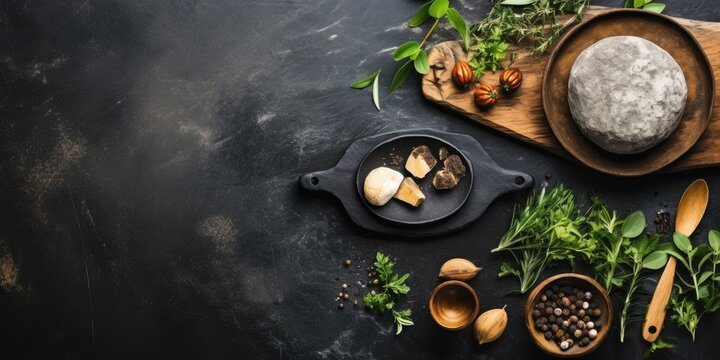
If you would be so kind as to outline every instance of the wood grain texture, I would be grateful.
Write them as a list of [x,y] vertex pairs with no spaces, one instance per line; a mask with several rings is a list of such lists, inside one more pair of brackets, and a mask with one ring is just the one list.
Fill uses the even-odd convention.
[[433,291],[429,300],[429,308],[431,315],[437,324],[448,330],[455,331],[461,330],[473,323],[478,316],[480,307],[479,299],[474,289],[464,282],[457,280],[449,280],[438,285]]
[[[555,137],[546,120],[543,109],[541,95],[542,75],[550,55],[532,56],[526,49],[510,48],[520,56],[512,67],[522,69],[524,77],[522,87],[512,94],[505,97],[489,110],[481,110],[474,104],[471,89],[463,90],[453,84],[451,73],[456,60],[464,60],[466,56],[457,40],[438,44],[429,53],[430,70],[422,79],[422,92],[427,99],[458,112],[475,121],[566,158],[576,161],[562,146]],[[694,147],[676,161],[661,170],[665,172],[673,172],[716,165],[720,164],[720,152],[713,150],[720,146],[720,121],[716,121],[720,114],[720,102],[714,101],[713,116],[706,130]],[[707,22],[683,19],[674,19],[688,29],[702,46],[716,74],[720,71],[720,42],[716,42],[720,35],[720,23]],[[585,21],[614,9],[610,8],[591,6],[585,16]],[[497,83],[499,74],[488,73],[481,77],[482,82]]]

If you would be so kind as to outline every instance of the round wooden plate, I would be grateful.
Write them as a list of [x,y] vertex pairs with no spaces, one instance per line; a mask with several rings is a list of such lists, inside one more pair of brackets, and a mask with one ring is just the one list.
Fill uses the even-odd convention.
[[[662,168],[676,160],[691,148],[701,136],[710,120],[715,92],[715,82],[712,68],[704,52],[694,37],[685,29],[669,17],[642,10],[622,9],[599,15],[577,26],[562,39],[552,54],[544,71],[542,87],[542,101],[546,117],[553,132],[564,148],[583,164],[604,173],[628,177],[649,174]],[[571,116],[567,98],[569,74],[576,59],[582,51],[603,38],[623,35],[637,36],[653,42],[669,53],[681,67],[688,86],[687,101],[681,121],[675,132],[666,140],[643,153],[631,155],[612,154],[601,149],[582,134]]]

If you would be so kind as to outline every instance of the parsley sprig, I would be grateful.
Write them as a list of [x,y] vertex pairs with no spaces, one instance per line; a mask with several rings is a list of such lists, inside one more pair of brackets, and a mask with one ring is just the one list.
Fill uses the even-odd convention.
[[378,292],[371,292],[365,295],[363,300],[366,308],[382,313],[386,311],[391,311],[396,325],[396,334],[400,334],[404,327],[415,325],[411,318],[412,313],[411,309],[407,308],[402,310],[394,310],[396,298],[401,295],[407,295],[411,288],[404,282],[409,278],[410,274],[405,274],[399,277],[393,270],[394,264],[387,255],[377,252],[374,264],[375,271],[378,275],[378,278],[382,291]]

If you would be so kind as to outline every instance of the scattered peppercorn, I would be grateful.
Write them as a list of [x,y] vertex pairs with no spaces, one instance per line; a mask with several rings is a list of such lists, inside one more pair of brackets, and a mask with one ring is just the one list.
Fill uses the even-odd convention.
[[347,259],[344,261],[344,265],[349,267],[352,263],[353,262],[349,259]]
[[342,309],[344,308],[344,304],[342,303],[340,303],[337,305],[338,309]]
[[348,287],[348,284],[344,283],[343,285],[342,283],[342,288],[345,289],[349,288]]

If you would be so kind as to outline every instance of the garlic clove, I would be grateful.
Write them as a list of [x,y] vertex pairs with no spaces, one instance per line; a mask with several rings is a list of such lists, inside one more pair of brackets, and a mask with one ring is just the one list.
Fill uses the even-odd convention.
[[489,310],[481,314],[476,321],[474,327],[476,339],[480,345],[497,340],[502,334],[506,328],[508,319],[505,309],[505,305],[503,308]]
[[441,267],[438,275],[440,278],[464,281],[468,281],[474,277],[482,268],[477,266],[469,260],[460,258],[454,258],[445,262]]

